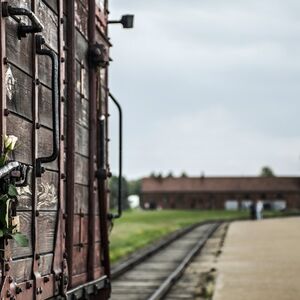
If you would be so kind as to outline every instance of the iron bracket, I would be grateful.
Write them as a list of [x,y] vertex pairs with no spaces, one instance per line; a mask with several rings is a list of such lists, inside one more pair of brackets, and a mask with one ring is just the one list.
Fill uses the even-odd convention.
[[[27,36],[27,34],[31,33],[35,33],[42,32],[44,28],[44,27],[40,21],[34,13],[30,10],[26,8],[15,7],[8,5],[8,2],[3,2],[2,5],[2,16],[5,17],[12,17],[19,23],[18,28],[18,36],[19,40]],[[27,25],[22,22],[18,19],[15,18],[17,16],[26,16],[30,19],[31,23],[31,25]]]

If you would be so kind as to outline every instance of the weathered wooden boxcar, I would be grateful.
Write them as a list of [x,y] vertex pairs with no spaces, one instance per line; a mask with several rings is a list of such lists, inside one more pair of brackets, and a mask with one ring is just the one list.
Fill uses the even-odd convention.
[[21,247],[12,238],[1,237],[1,299],[58,299],[62,298],[77,299],[108,299],[110,292],[110,272],[108,242],[108,233],[109,221],[107,209],[108,194],[107,181],[109,175],[108,154],[108,103],[110,94],[107,85],[110,42],[107,35],[108,11],[106,0],[1,0],[0,47],[1,69],[1,93],[0,100],[1,120],[0,125],[2,150],[4,135],[14,135],[18,137],[18,145],[14,152],[14,164],[8,166],[9,170],[1,175],[1,182],[15,182],[19,193],[17,199],[9,214],[20,227],[20,232],[26,235],[29,241],[27,247]]

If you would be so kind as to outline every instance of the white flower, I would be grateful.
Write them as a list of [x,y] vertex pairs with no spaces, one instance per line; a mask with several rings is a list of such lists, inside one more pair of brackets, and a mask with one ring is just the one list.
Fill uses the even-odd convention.
[[4,140],[4,144],[5,150],[13,151],[18,140],[18,137],[17,137],[13,135],[8,135],[8,136],[6,135]]

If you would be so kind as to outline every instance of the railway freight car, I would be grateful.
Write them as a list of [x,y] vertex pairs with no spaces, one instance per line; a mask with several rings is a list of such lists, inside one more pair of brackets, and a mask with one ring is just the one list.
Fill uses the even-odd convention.
[[[112,217],[107,210],[108,197],[107,180],[109,176],[108,151],[108,102],[118,104],[109,91],[107,85],[110,41],[107,34],[108,10],[107,0],[10,0],[1,2],[0,44],[1,72],[1,94],[0,99],[1,121],[0,191],[1,299],[108,299],[110,294],[110,273],[108,239],[108,230]],[[132,27],[132,16],[124,16],[120,22],[127,28]]]

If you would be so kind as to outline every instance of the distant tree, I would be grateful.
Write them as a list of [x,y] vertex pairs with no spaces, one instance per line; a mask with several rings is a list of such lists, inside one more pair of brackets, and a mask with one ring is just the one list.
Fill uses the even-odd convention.
[[163,179],[163,177],[162,173],[159,173],[156,177],[156,179],[161,180]]
[[[117,176],[112,176],[109,181],[110,197],[110,208],[113,209],[117,208],[118,200],[118,189],[119,185],[118,178]],[[125,177],[123,177],[122,180],[122,208],[126,210],[127,209],[129,208],[128,195],[128,183]]]
[[151,172],[149,177],[152,178],[156,178],[156,176],[155,172]]
[[132,180],[128,181],[128,193],[129,197],[131,195],[140,195],[141,193],[141,179],[136,179],[138,180]]
[[183,171],[181,175],[181,177],[185,178],[188,177],[187,173]]
[[260,177],[275,177],[275,175],[273,171],[270,167],[266,166],[265,166],[263,167],[262,168],[260,173]]
[[173,178],[174,177],[172,172],[171,170],[167,176],[169,178]]

